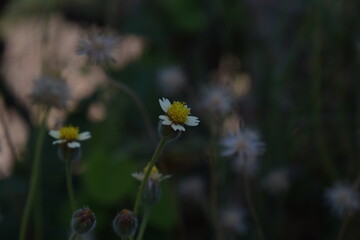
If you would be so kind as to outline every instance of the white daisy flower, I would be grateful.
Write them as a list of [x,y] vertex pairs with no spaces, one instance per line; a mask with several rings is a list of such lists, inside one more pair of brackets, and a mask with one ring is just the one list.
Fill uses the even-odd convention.
[[108,34],[102,33],[98,30],[94,29],[89,32],[83,37],[79,41],[76,53],[79,55],[86,55],[89,59],[91,61],[97,64],[105,63],[110,60],[115,61],[112,55],[112,53],[119,41],[119,38],[112,36]]
[[68,126],[60,128],[60,130],[50,130],[48,134],[58,140],[53,141],[53,144],[66,144],[67,147],[72,148],[80,148],[81,144],[77,141],[82,141],[91,138],[91,136],[90,132],[86,131],[79,134],[79,127]]
[[346,214],[350,214],[359,209],[360,205],[360,196],[358,192],[354,190],[351,186],[341,183],[337,183],[331,188],[327,189],[325,195],[327,203],[332,207],[333,211],[337,213],[340,217]]
[[[164,175],[160,173],[159,172],[156,166],[153,166],[150,173],[149,178],[151,180],[155,182],[159,182],[169,178],[172,176],[170,175]],[[142,172],[136,172],[131,174],[134,178],[140,181],[142,181],[144,178],[146,172],[148,168],[148,165],[147,165]]]
[[244,233],[246,228],[245,225],[245,215],[243,211],[240,208],[236,207],[230,207],[232,208],[227,208],[222,210],[220,213],[220,224],[225,228],[236,232],[239,234]]
[[185,103],[181,102],[175,101],[171,104],[169,100],[165,98],[162,99],[159,99],[159,102],[162,109],[166,114],[167,115],[160,115],[159,117],[162,121],[163,126],[164,125],[170,125],[174,131],[185,131],[185,129],[183,125],[185,124],[189,126],[197,126],[199,123],[198,117],[193,116],[189,116],[191,108],[190,110]]
[[223,145],[225,149],[222,153],[223,156],[236,156],[238,161],[244,161],[254,159],[263,153],[265,149],[265,144],[261,141],[258,133],[249,129],[239,130],[240,131],[230,133],[220,141],[221,145]]

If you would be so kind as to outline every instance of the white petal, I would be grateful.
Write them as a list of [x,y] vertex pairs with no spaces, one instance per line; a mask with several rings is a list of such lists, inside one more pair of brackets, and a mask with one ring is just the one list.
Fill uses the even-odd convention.
[[161,176],[159,179],[159,181],[162,181],[171,177],[171,175],[164,175],[166,176]]
[[162,123],[164,125],[171,125],[172,123],[172,122],[167,116],[161,115],[158,117],[163,120]]
[[80,143],[75,141],[73,142],[68,142],[67,145],[69,148],[79,148],[80,147]]
[[168,99],[164,98],[161,100],[160,98],[159,101],[160,105],[163,111],[166,112],[167,112],[169,108],[171,105],[170,101]]
[[185,131],[185,129],[182,125],[178,125],[172,124],[171,126],[175,132],[176,130]]
[[64,142],[66,142],[66,140],[61,139],[59,140],[53,141],[52,145],[53,144],[60,144]]
[[198,117],[192,116],[188,116],[185,122],[186,125],[191,126],[196,126],[198,125],[200,121],[199,122]]
[[144,174],[142,173],[134,173],[130,174],[133,175],[131,176],[138,180],[141,181],[143,180],[144,176]]
[[79,134],[78,139],[79,140],[86,140],[90,138],[91,138],[91,136],[90,132],[86,131],[87,132],[83,132]]
[[50,130],[49,133],[49,135],[57,139],[61,138],[60,137],[60,131],[54,130]]

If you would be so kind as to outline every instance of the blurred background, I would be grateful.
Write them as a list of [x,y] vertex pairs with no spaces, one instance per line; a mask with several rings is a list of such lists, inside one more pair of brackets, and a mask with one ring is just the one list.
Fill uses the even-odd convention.
[[[88,64],[85,57],[76,55],[77,42],[87,29],[95,26],[118,36],[121,42],[112,54],[116,61],[111,66],[111,75],[113,79],[130,87],[145,104],[153,130],[157,131],[159,115],[163,113],[157,101],[162,97],[187,102],[192,114],[200,118],[200,125],[186,130],[179,139],[169,144],[161,157],[158,165],[161,172],[173,176],[162,183],[163,196],[154,207],[144,239],[203,240],[214,239],[214,229],[209,218],[210,186],[209,156],[213,146],[210,140],[216,117],[208,111],[212,109],[204,99],[210,86],[228,86],[231,90],[231,102],[226,119],[231,128],[241,120],[246,127],[257,129],[266,145],[266,151],[251,169],[253,198],[267,239],[336,239],[342,219],[333,214],[324,197],[324,191],[339,180],[351,184],[356,180],[360,170],[360,62],[359,1],[323,0],[276,1],[260,0],[147,0],[0,0],[0,7],[0,240],[17,239],[21,217],[27,196],[39,120],[39,110],[29,99],[36,78],[41,75],[44,61],[55,64],[70,87],[72,97],[67,110],[52,110],[48,123],[48,129],[56,129],[65,124],[79,126],[81,131],[91,131],[92,139],[82,143],[83,158],[74,166],[73,177],[77,200],[82,205],[87,205],[96,213],[97,225],[89,239],[116,239],[110,225],[117,212],[124,208],[132,209],[139,183],[130,174],[141,171],[153,153],[154,145],[148,136],[144,120],[130,97],[108,84],[101,66]],[[40,191],[35,202],[36,211],[31,213],[27,239],[67,239],[71,214],[66,189],[64,163],[57,158],[57,149],[50,136],[46,136],[42,151]],[[257,239],[254,225],[243,198],[240,169],[232,166],[229,159],[219,156],[218,202],[219,206],[219,222],[241,224],[241,229],[231,229],[235,233],[222,239]],[[346,239],[360,239],[359,216],[355,214],[348,227],[349,234]],[[266,180],[269,174],[278,169],[286,171],[286,177],[277,182],[270,186]],[[232,216],[238,210],[244,214]]]

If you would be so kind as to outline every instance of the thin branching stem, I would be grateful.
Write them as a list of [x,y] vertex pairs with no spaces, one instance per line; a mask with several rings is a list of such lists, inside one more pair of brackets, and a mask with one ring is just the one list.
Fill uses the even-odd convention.
[[120,82],[114,80],[109,77],[108,76],[108,81],[109,81],[111,85],[122,91],[132,98],[138,108],[141,115],[145,123],[146,128],[150,139],[153,144],[154,145],[155,145],[156,139],[155,134],[151,125],[151,123],[150,118],[142,101],[136,93],[130,88],[124,84]]
[[245,169],[244,174],[244,186],[245,196],[248,206],[250,210],[251,215],[255,224],[258,237],[259,240],[265,240],[265,238],[262,229],[261,224],[259,219],[254,205],[253,202],[249,186],[249,179]]
[[44,117],[40,126],[35,148],[34,159],[31,176],[28,196],[27,199],[22,217],[21,222],[19,237],[19,240],[25,240],[25,237],[29,218],[31,207],[32,207],[37,190],[39,178],[41,162],[41,155],[44,138],[45,137],[46,123],[49,115],[50,109],[46,108]]
[[137,240],[142,240],[144,235],[145,231],[150,215],[151,211],[151,207],[147,207],[144,212],[144,215],[142,219],[138,235],[136,239]]
[[[214,127],[212,131],[211,148],[209,163],[210,177],[210,182],[211,194],[210,198],[211,212],[211,217],[213,226],[215,233],[216,240],[218,240],[222,239],[222,236],[218,218],[218,172],[217,174],[218,166],[218,158],[217,145],[219,133],[220,128],[218,127]],[[217,121],[217,122],[216,126],[221,126],[220,121]]]
[[343,217],[342,221],[338,235],[336,239],[339,240],[345,239],[344,238],[348,224],[349,224],[350,220],[351,217],[349,215],[345,215],[347,216]]

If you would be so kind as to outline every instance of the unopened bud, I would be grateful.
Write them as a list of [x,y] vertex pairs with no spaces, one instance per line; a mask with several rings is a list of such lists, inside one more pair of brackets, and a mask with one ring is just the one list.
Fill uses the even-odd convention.
[[72,217],[71,224],[72,230],[77,233],[80,234],[84,234],[89,232],[94,228],[96,224],[96,220],[95,215],[92,210],[87,207],[83,207],[75,212]]
[[133,212],[127,209],[124,209],[120,212],[119,212],[113,221],[113,228],[116,234],[120,237],[125,239],[133,237],[135,234],[137,229],[138,221],[136,217],[133,213]]

